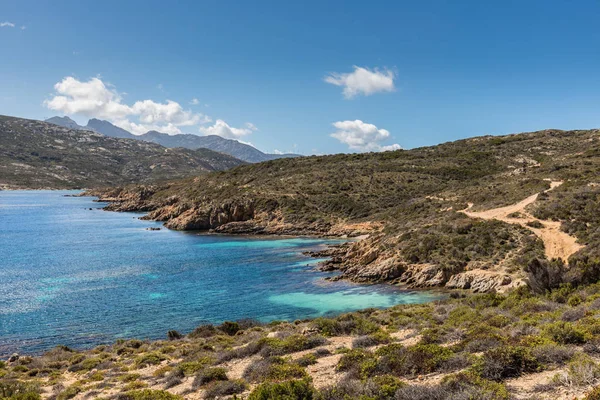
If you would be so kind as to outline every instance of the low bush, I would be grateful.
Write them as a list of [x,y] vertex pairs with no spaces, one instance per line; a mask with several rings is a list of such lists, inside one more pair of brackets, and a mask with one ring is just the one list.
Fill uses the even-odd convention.
[[280,381],[297,378],[303,378],[307,376],[305,369],[301,366],[297,364],[288,362],[280,357],[268,357],[270,358],[258,360],[249,365],[244,372],[243,378],[251,382],[276,381]]
[[570,322],[558,321],[544,326],[543,330],[543,334],[552,340],[560,344],[583,344],[585,341],[585,336],[584,332],[577,328]]
[[565,372],[557,374],[554,378],[554,382],[564,386],[591,386],[597,383],[600,378],[600,366],[593,361],[588,355],[582,354],[578,354],[568,365],[567,369]]
[[316,399],[316,393],[309,380],[305,379],[300,380],[292,380],[276,383],[264,383],[255,388],[249,395],[248,400],[309,400]]
[[274,338],[264,338],[259,341],[261,347],[260,354],[265,357],[272,356],[277,356],[306,350],[321,346],[327,343],[327,341],[323,336],[317,335],[306,336],[302,335],[292,335],[282,339]]
[[39,391],[37,387],[31,384],[21,382],[14,380],[4,379],[0,381],[0,399],[17,400],[40,400],[41,398]]
[[575,353],[575,350],[572,348],[559,345],[549,344],[546,344],[534,347],[531,352],[533,356],[539,363],[547,365],[561,365],[565,363],[571,359]]
[[214,382],[206,388],[204,396],[205,399],[210,399],[221,398],[225,396],[230,396],[242,393],[245,391],[247,386],[245,382],[241,380],[233,380],[231,381],[218,381]]
[[192,386],[195,390],[196,389],[211,382],[218,381],[227,381],[228,379],[226,369],[222,368],[208,368],[199,372],[195,377]]
[[521,346],[506,346],[486,351],[473,367],[482,378],[489,380],[498,381],[508,378],[519,376],[524,373],[529,373],[538,371],[541,367],[537,360],[531,353],[529,349]]
[[158,352],[150,352],[139,356],[135,360],[135,365],[139,368],[141,368],[153,365],[157,365],[168,358],[162,354]]
[[158,390],[144,389],[142,390],[136,390],[127,392],[123,394],[118,395],[118,400],[183,400],[183,397],[175,395],[163,390]]

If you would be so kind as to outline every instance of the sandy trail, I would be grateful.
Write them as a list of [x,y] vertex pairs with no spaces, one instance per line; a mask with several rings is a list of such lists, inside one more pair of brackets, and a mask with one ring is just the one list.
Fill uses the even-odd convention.
[[[468,208],[461,211],[465,214],[473,218],[494,219],[513,224],[518,224],[530,230],[535,234],[542,239],[545,247],[545,253],[548,259],[559,258],[566,262],[571,255],[584,247],[576,242],[576,238],[560,230],[561,222],[540,220],[525,211],[525,208],[537,200],[539,193],[536,193],[517,203],[507,206],[489,210],[476,212],[470,210],[473,206],[472,202],[468,204]],[[562,181],[550,181],[550,188],[544,192],[549,192],[562,184]],[[543,228],[534,228],[526,224],[536,221],[543,225]],[[508,215],[519,212],[523,218],[512,218]]]

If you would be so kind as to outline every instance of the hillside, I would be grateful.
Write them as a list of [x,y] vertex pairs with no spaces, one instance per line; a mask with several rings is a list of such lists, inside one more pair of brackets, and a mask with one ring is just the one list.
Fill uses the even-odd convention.
[[126,184],[179,178],[211,171],[222,170],[244,164],[244,162],[227,155],[204,149],[195,151],[186,149],[168,149],[158,145],[139,141],[111,138],[91,131],[65,128],[49,123],[4,116],[0,116],[0,187],[13,188],[76,188]]
[[[212,229],[217,232],[270,234],[369,235],[367,239],[328,250],[327,254],[334,257],[320,268],[341,271],[340,277],[363,282],[390,282],[416,287],[444,286],[451,288],[469,288],[476,291],[507,290],[527,283],[538,290],[556,286],[563,282],[588,282],[600,278],[600,220],[597,212],[600,202],[598,175],[600,168],[600,130],[568,131],[548,130],[500,137],[481,137],[406,151],[283,159],[159,185],[105,190],[94,193],[113,203],[108,208],[114,210],[149,210],[148,218],[163,221],[167,227],[180,230]],[[502,208],[514,204],[511,213]]]
[[165,147],[172,148],[180,147],[194,150],[204,148],[218,152],[227,154],[244,161],[254,163],[266,161],[281,158],[289,158],[298,157],[301,155],[295,154],[271,154],[265,153],[248,144],[242,143],[236,140],[228,139],[215,135],[202,136],[190,134],[184,134],[170,135],[155,131],[150,131],[141,135],[135,135],[104,120],[95,119],[90,119],[85,127],[79,125],[70,118],[57,116],[44,121],[61,126],[76,129],[92,130],[107,136],[112,137],[132,139],[155,143]]

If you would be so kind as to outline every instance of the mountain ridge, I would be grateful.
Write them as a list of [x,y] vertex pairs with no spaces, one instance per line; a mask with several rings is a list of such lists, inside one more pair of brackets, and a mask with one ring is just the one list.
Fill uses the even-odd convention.
[[206,149],[191,150],[179,148],[171,149],[152,143],[142,141],[109,137],[90,130],[72,129],[44,122],[0,115],[0,187],[9,188],[42,188],[63,189],[92,187],[154,181],[192,176],[212,171],[229,169],[246,163],[231,156]]
[[190,134],[183,134],[171,135],[155,131],[149,131],[141,135],[135,135],[124,129],[118,127],[108,121],[94,118],[90,119],[84,128],[68,117],[53,117],[44,121],[58,125],[75,129],[89,129],[111,137],[124,138],[152,142],[167,147],[172,148],[181,147],[195,150],[199,148],[205,148],[227,154],[244,161],[252,163],[267,161],[280,158],[302,157],[296,154],[273,154],[265,153],[252,146],[233,139],[227,139],[217,135],[212,135],[202,136]]

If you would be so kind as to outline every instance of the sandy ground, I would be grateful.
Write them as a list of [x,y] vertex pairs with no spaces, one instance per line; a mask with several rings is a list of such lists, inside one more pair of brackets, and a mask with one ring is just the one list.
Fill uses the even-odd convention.
[[[461,212],[473,218],[480,218],[489,220],[494,219],[513,224],[518,224],[530,230],[536,235],[541,238],[544,243],[546,256],[550,259],[557,258],[567,261],[570,255],[576,252],[582,248],[580,244],[576,243],[576,238],[560,230],[561,222],[553,221],[540,220],[534,217],[525,210],[527,206],[534,203],[537,199],[540,193],[536,193],[517,203],[507,206],[478,212],[470,211],[474,204],[469,203],[469,207]],[[549,189],[544,192],[550,191],[561,185],[563,181],[551,181]],[[542,228],[534,228],[526,224],[534,221],[540,222],[544,227]],[[519,212],[523,218],[512,218],[508,215]]]

